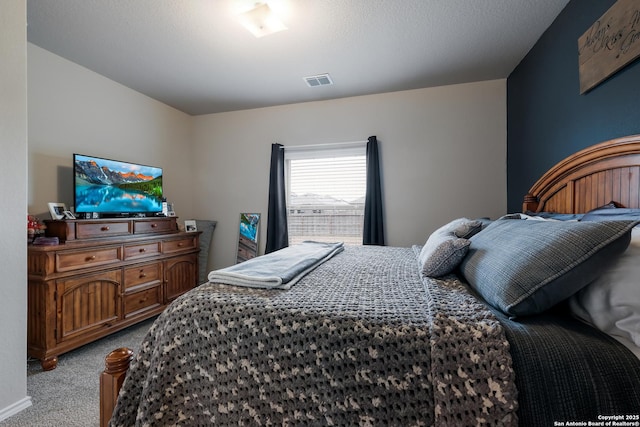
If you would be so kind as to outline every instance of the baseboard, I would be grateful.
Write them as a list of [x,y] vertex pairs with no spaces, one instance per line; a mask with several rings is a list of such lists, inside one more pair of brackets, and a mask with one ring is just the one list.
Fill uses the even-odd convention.
[[26,396],[26,397],[22,399],[7,407],[0,409],[0,422],[14,415],[31,406],[32,406],[32,401],[30,396]]

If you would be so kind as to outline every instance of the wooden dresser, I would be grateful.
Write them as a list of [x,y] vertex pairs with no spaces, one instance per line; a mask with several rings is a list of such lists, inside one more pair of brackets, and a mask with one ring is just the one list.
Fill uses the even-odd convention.
[[55,369],[59,355],[158,314],[174,299],[197,285],[198,271],[199,232],[178,232],[175,217],[161,218],[130,218],[82,220],[47,221],[47,236],[57,236],[62,244],[55,246],[28,245],[28,326],[27,337],[28,355],[40,359],[43,370]]

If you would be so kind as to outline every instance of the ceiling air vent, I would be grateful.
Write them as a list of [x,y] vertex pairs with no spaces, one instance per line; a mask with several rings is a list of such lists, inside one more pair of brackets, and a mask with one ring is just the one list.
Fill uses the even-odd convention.
[[319,75],[309,76],[303,78],[306,83],[309,87],[315,87],[319,86],[332,85],[333,82],[329,74],[323,74]]

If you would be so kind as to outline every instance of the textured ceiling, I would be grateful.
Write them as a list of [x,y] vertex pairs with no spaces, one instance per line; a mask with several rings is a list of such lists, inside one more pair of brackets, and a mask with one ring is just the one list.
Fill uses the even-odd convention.
[[[502,78],[509,75],[565,6],[569,0],[285,0],[269,2],[274,9],[282,10],[288,30],[257,39],[237,22],[234,15],[239,3],[256,0],[28,0],[28,41],[144,94],[192,115],[211,113]],[[303,76],[330,73],[335,85],[309,88],[303,80]]]

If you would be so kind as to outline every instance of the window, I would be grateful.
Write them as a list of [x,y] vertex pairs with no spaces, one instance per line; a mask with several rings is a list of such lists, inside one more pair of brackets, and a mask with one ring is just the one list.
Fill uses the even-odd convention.
[[324,147],[294,147],[285,149],[285,158],[287,193],[287,203],[289,244],[292,245],[306,240],[327,241],[332,242],[341,241],[347,244],[362,245],[362,239],[366,185],[366,142],[354,144],[331,144]]

